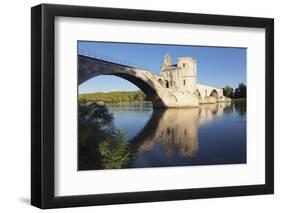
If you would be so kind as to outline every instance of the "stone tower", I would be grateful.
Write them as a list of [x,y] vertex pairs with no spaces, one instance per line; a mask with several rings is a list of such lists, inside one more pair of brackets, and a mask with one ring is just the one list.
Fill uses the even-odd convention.
[[163,63],[161,67],[161,71],[163,71],[170,67],[172,64],[172,60],[169,54],[166,54],[164,57]]
[[177,59],[177,64],[172,64],[172,62],[171,58],[167,53],[164,57],[163,65],[161,67],[161,75],[163,78],[163,85],[171,91],[180,92],[184,92],[190,94],[195,94],[197,89],[197,64],[196,60],[190,57],[182,57]]
[[177,67],[179,68],[180,72],[179,81],[178,83],[179,87],[179,91],[184,91],[189,93],[190,94],[194,94],[196,93],[197,85],[197,64],[196,60],[190,57],[180,57],[182,58],[177,58]]

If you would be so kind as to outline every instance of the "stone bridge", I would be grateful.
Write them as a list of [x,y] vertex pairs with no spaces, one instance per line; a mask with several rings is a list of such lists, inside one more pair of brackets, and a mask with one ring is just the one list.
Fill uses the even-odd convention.
[[222,102],[227,101],[226,97],[223,96],[223,89],[210,86],[202,84],[197,84],[197,93],[199,98],[199,102],[202,103],[209,103]]
[[163,84],[163,80],[164,80],[162,76],[153,74],[147,70],[117,63],[83,55],[78,55],[78,66],[79,76],[78,74],[79,81],[79,85],[92,78],[101,75],[112,75],[120,77],[127,80],[135,85],[141,89],[146,95],[152,101],[153,107],[159,108],[178,107],[198,107],[200,103],[213,103],[217,101],[228,101],[222,94],[222,90],[217,88],[204,85],[200,84],[197,84],[197,88],[194,92],[186,91],[180,91],[175,88],[168,88]]

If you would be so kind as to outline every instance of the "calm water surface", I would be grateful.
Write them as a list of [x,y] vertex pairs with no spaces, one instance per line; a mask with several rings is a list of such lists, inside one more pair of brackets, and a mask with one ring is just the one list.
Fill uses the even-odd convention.
[[127,142],[134,151],[134,158],[128,167],[132,168],[151,167],[174,166],[201,165],[224,164],[237,164],[246,163],[246,101],[238,101],[240,102],[210,104],[202,105],[198,108],[172,109],[161,110],[159,109],[152,109],[152,105],[148,103],[144,104],[119,104],[107,105],[114,118],[114,125],[126,133]]

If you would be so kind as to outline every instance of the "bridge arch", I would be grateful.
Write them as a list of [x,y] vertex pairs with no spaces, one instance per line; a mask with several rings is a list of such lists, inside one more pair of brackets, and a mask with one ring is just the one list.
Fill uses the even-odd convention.
[[127,80],[135,85],[143,91],[149,99],[151,99],[154,107],[161,107],[164,105],[158,93],[157,88],[161,86],[159,81],[153,81],[151,74],[146,71],[134,68],[129,66],[117,64],[112,62],[104,61],[102,60],[79,55],[78,58],[78,69],[78,73],[79,85],[80,85],[90,79],[102,75],[113,75]]
[[215,89],[213,89],[210,94],[210,95],[208,96],[213,97],[218,100],[219,98],[219,92]]
[[196,92],[196,96],[197,96],[199,100],[199,104],[204,102],[204,95],[203,97],[199,89],[197,89]]
[[197,97],[201,99],[202,97],[201,93],[199,89],[197,89],[196,91],[196,95],[199,96]]

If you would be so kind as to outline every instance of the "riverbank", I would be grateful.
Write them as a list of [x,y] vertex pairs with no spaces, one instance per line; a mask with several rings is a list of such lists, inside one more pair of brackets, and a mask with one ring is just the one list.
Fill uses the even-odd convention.
[[248,99],[246,98],[237,98],[235,99],[231,99],[232,102],[237,101],[246,101]]

